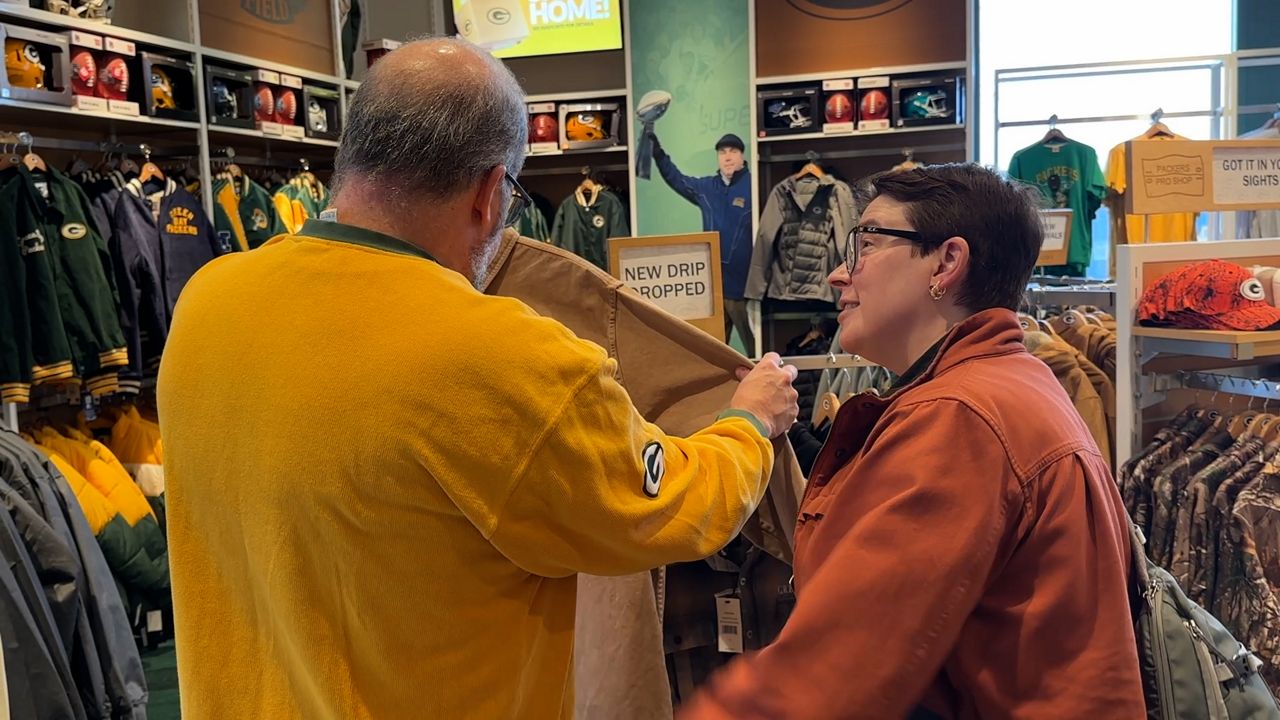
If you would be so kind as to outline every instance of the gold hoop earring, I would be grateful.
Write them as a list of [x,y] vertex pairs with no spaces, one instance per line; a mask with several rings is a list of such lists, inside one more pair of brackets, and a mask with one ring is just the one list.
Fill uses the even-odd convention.
[[937,282],[929,287],[929,296],[935,301],[939,301],[946,293],[946,288],[941,287]]

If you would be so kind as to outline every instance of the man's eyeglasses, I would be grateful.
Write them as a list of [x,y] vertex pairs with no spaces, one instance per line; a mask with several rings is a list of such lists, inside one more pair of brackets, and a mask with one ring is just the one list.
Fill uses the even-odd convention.
[[504,227],[511,227],[518,224],[523,213],[532,203],[532,199],[512,175],[508,172],[504,172],[505,180],[511,184],[512,192],[504,222]]
[[894,237],[906,239],[916,243],[924,243],[924,237],[921,233],[914,231],[883,228],[874,226],[855,226],[848,235],[845,251],[845,263],[846,269],[851,276],[858,267],[862,254],[862,245],[865,235],[874,235]]

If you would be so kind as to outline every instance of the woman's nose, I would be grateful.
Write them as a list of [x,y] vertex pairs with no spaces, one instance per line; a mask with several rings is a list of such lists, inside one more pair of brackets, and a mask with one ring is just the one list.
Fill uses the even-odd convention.
[[837,266],[829,275],[827,279],[828,284],[838,289],[841,289],[849,285],[851,278],[845,263],[841,262]]

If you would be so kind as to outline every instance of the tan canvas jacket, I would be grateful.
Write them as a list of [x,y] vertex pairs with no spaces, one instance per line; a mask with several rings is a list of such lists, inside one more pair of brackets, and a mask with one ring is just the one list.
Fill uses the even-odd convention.
[[[618,378],[645,419],[676,435],[695,432],[711,423],[728,406],[737,385],[734,369],[751,364],[734,350],[640,297],[617,280],[567,251],[507,232],[487,277],[479,285],[484,293],[519,298],[540,314],[560,321],[581,338],[600,344],[618,364]],[[575,702],[577,718],[613,717],[623,707],[629,718],[671,717],[672,710],[662,648],[662,634],[648,573],[624,578],[580,577],[575,644]],[[774,441],[775,461],[766,498],[741,531],[749,541],[780,560],[791,564],[795,524],[805,481],[786,436]],[[537,362],[538,358],[512,358],[516,361]]]

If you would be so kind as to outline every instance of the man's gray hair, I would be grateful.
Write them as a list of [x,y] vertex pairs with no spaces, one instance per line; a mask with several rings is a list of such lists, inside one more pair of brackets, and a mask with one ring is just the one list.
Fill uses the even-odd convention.
[[[457,62],[392,62],[395,53],[375,65],[352,99],[336,160],[332,185],[338,190],[347,179],[360,176],[383,187],[390,202],[397,204],[422,195],[437,200],[449,198],[478,181],[495,166],[504,165],[513,177],[521,172],[527,147],[528,117],[522,88],[505,64],[464,40],[439,38],[419,41],[481,57],[483,70],[456,68]],[[413,49],[409,44],[396,53]]]

